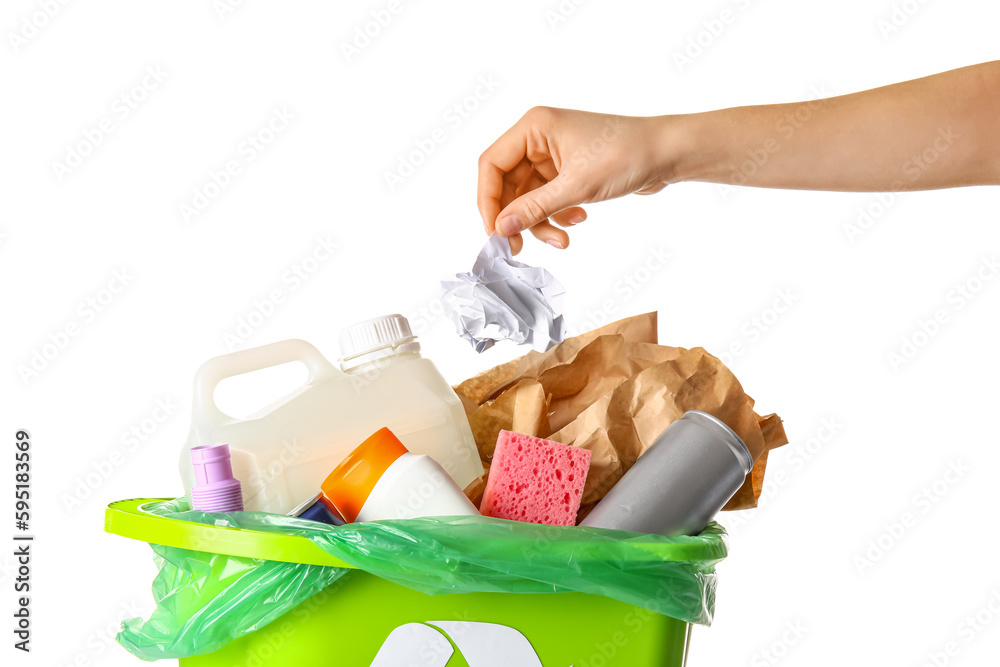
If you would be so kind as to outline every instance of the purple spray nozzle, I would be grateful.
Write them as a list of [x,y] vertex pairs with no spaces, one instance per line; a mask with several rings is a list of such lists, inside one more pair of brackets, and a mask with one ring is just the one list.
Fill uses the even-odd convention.
[[190,450],[195,474],[195,483],[199,485],[212,484],[219,482],[223,482],[233,479],[230,450],[228,444],[218,444],[214,445],[195,447]]
[[192,509],[214,512],[243,511],[242,489],[240,482],[233,477],[231,456],[228,444],[217,444],[215,445],[195,447],[190,450],[194,469],[195,483],[191,490]]

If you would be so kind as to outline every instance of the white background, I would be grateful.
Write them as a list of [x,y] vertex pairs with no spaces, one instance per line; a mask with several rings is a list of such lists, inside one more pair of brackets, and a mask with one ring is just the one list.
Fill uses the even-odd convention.
[[[475,205],[476,158],[533,104],[648,116],[846,93],[996,58],[1000,5],[988,1],[908,2],[898,31],[879,31],[895,6],[889,2],[646,2],[564,3],[565,20],[553,21],[557,2],[408,2],[361,52],[348,59],[342,49],[385,3],[245,2],[220,16],[217,3],[69,2],[44,21],[36,1],[5,2],[1,53],[0,302],[3,314],[2,433],[10,453],[16,428],[30,429],[34,445],[34,651],[28,658],[4,646],[20,665],[138,665],[105,635],[123,615],[148,614],[153,568],[148,546],[102,533],[104,506],[117,498],[179,494],[176,459],[187,433],[192,375],[200,362],[229,350],[224,338],[275,288],[287,297],[242,346],[300,336],[336,359],[339,328],[389,311],[410,314],[427,353],[453,382],[523,352],[505,344],[479,357],[437,313],[437,281],[468,269],[485,239]],[[1000,280],[988,281],[961,309],[948,295],[1000,249],[995,187],[899,195],[883,207],[876,195],[747,190],[725,194],[715,185],[684,183],[653,197],[633,197],[593,206],[565,252],[528,240],[522,259],[551,270],[568,289],[570,328],[587,329],[597,320],[659,310],[661,343],[703,347],[721,356],[735,342],[744,347],[729,363],[762,413],[779,412],[793,443],[771,456],[769,489],[759,510],[721,519],[731,529],[731,557],[721,566],[716,624],[695,631],[689,665],[924,664],[954,640],[958,652],[946,664],[984,665],[1000,653],[1000,617],[987,611],[978,632],[963,624],[991,601],[1000,610],[996,520],[998,320]],[[200,214],[186,222],[179,210],[232,158],[242,169]],[[384,178],[439,126],[447,138],[392,192]],[[331,239],[339,250],[295,289],[281,277],[315,251],[318,236]],[[907,363],[894,368],[889,360],[938,308],[949,318]],[[267,125],[275,109],[286,109],[295,119],[249,162],[239,145]],[[107,117],[113,130],[61,180],[55,166]],[[72,322],[80,330],[30,378],[18,371]],[[473,95],[482,76],[500,83],[458,123],[446,122],[448,110]],[[122,434],[149,421],[159,399],[176,407],[131,451]],[[129,283],[92,318],[80,304],[104,294],[115,271],[126,271]],[[10,548],[1,556],[4,629],[13,605]],[[12,461],[8,453],[3,475],[4,516],[10,519]],[[873,223],[851,242],[845,230],[867,208]],[[690,64],[676,65],[691,38],[705,44]],[[115,449],[125,453],[106,478],[95,475]],[[705,28],[725,9],[733,20],[714,36]],[[776,317],[768,310],[784,289],[793,303]],[[122,119],[122,94],[144,98]],[[645,263],[660,250],[671,258],[650,272]],[[915,519],[895,538],[889,532],[908,512]],[[967,468],[953,483],[942,481],[953,463]],[[166,73],[141,91],[147,67]],[[937,484],[933,502],[916,497]]]

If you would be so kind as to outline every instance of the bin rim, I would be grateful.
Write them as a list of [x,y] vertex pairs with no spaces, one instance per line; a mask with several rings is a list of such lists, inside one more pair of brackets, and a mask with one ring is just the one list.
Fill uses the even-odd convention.
[[[286,534],[229,526],[211,525],[154,514],[145,508],[150,504],[174,500],[171,498],[138,498],[113,502],[108,505],[105,517],[105,532],[154,544],[254,559],[356,569],[356,567],[326,552],[306,536]],[[713,522],[701,535],[716,538],[707,541],[700,537],[674,538],[667,543],[652,535],[644,540],[642,534],[595,528],[584,529],[590,532],[614,533],[623,536],[628,535],[630,545],[649,553],[655,560],[684,561],[721,560],[729,555],[724,530]]]
[[255,559],[349,568],[353,566],[327,553],[306,537],[224,526],[214,526],[157,515],[145,509],[149,504],[173,500],[170,498],[140,498],[113,502],[108,505],[105,516],[105,531],[120,536],[160,545]]

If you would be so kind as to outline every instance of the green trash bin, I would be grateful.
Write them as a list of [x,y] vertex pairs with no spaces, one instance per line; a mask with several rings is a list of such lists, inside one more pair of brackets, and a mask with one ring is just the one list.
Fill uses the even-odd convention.
[[[578,592],[530,593],[492,592],[428,595],[352,567],[302,536],[191,522],[152,514],[143,507],[158,501],[148,499],[113,502],[107,511],[105,531],[154,544],[249,559],[352,568],[325,589],[263,627],[238,638],[211,653],[180,658],[180,667],[283,667],[300,664],[336,667],[680,667],[685,664],[690,634],[690,623],[600,595]],[[726,555],[723,539],[710,544],[694,542],[675,544],[652,541],[636,551],[655,563],[665,559],[716,562]],[[184,601],[194,612],[216,592],[208,585]]]

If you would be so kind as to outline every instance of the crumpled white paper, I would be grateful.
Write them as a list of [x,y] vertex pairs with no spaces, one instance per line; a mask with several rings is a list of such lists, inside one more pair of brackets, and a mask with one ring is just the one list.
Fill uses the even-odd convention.
[[546,351],[564,338],[563,305],[565,291],[561,284],[546,270],[518,262],[513,259],[508,239],[493,233],[479,255],[471,272],[456,275],[457,281],[442,281],[444,309],[458,329],[459,334],[473,345],[477,352],[483,352],[500,340],[511,340],[518,344],[529,344],[539,351]]

